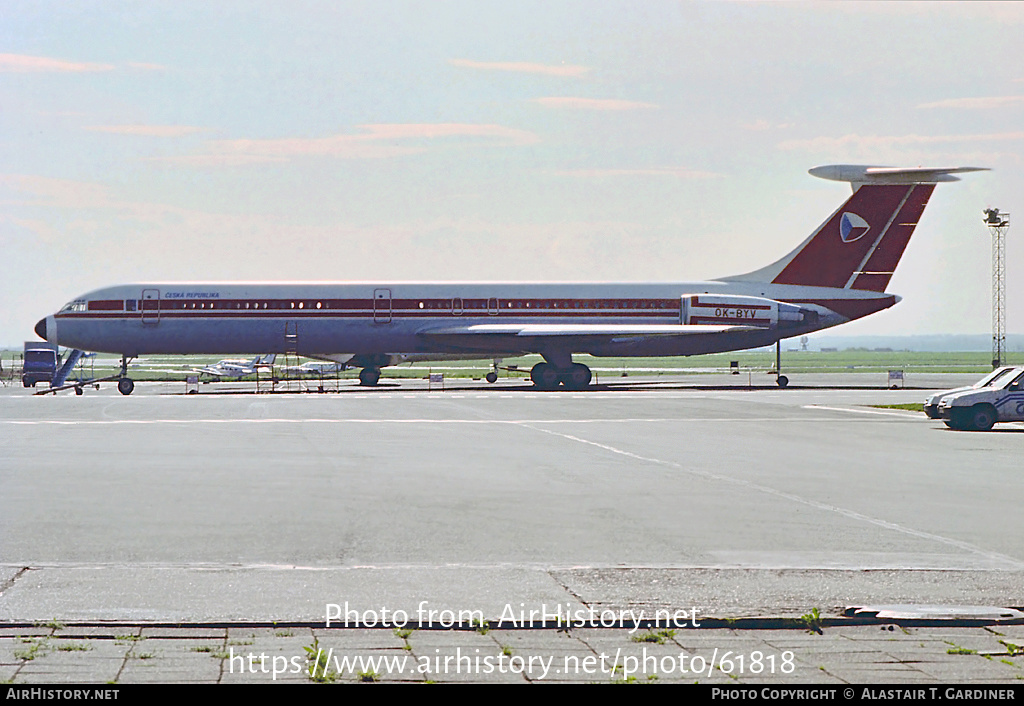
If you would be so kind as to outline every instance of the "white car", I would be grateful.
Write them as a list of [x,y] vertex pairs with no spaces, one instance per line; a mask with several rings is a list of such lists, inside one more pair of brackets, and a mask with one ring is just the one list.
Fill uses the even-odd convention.
[[1017,370],[1024,370],[1024,367],[1018,366],[1004,366],[995,369],[990,373],[977,382],[972,385],[938,392],[926,399],[924,406],[924,411],[927,416],[932,419],[939,419],[939,404],[944,397],[955,394],[988,386],[996,382],[1012,371]]
[[1001,375],[986,386],[967,390],[944,396],[939,403],[938,410],[939,416],[948,427],[958,430],[989,431],[996,422],[1024,421],[1024,367],[1016,367],[1009,373]]

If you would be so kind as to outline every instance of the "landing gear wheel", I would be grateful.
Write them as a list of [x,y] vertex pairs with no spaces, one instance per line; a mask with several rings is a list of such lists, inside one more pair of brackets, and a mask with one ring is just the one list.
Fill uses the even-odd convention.
[[121,394],[126,396],[132,394],[134,387],[134,383],[131,379],[127,378],[122,378],[118,380],[117,387],[118,390]]
[[83,395],[84,392],[82,386],[78,386],[74,388],[75,390],[75,394],[78,395]]
[[582,390],[589,386],[592,379],[592,374],[590,370],[586,365],[575,363],[561,377],[563,385],[570,390]]
[[376,386],[379,380],[380,374],[380,370],[376,368],[367,367],[361,369],[359,374],[360,386]]
[[498,376],[496,372],[491,371],[486,374],[485,379],[488,383],[492,383],[492,384],[497,382]]
[[986,404],[978,405],[972,408],[971,429],[978,431],[990,431],[997,419],[997,415],[994,408]]
[[777,385],[781,388],[786,388],[789,382],[788,378],[784,375],[779,375],[777,379]]
[[537,363],[531,370],[530,377],[537,389],[544,390],[553,390],[557,388],[560,382],[560,378],[557,369],[553,366],[547,363]]

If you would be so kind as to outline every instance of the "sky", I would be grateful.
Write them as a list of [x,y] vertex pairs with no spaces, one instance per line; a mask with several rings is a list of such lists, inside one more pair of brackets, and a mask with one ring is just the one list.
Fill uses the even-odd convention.
[[[755,270],[790,251],[848,197],[849,185],[812,178],[806,170],[825,163],[992,168],[938,187],[888,290],[905,298],[896,307],[830,331],[837,336],[991,332],[991,236],[982,221],[985,207],[1024,216],[1024,3],[505,1],[372,2],[151,0],[142,2],[4,0],[0,11],[0,345],[34,339],[34,323],[85,291],[126,282],[201,280],[270,280],[695,281]],[[1007,331],[1024,333],[1024,221],[1007,233]]]

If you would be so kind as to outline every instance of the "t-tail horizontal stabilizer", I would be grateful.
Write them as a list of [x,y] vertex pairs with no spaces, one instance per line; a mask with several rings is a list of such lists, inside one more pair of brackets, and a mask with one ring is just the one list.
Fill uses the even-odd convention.
[[814,176],[825,179],[851,182],[856,187],[862,184],[917,184],[959,181],[955,174],[988,170],[987,168],[967,167],[943,168],[907,168],[861,165],[825,165],[810,169],[809,173]]

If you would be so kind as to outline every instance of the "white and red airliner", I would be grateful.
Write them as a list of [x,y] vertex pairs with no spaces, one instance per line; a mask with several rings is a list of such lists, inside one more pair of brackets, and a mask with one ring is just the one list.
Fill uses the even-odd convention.
[[200,282],[127,284],[100,289],[76,298],[34,328],[48,342],[82,350],[122,354],[119,391],[129,395],[134,386],[126,373],[128,360],[142,354],[195,354],[292,353],[358,367],[363,385],[376,385],[382,367],[413,359],[496,359],[534,352],[545,359],[531,369],[531,379],[539,389],[583,389],[591,383],[591,369],[571,359],[574,353],[601,356],[677,356],[755,348],[857,319],[894,305],[900,298],[885,291],[937,182],[957,181],[955,174],[980,168],[908,169],[851,165],[828,165],[809,170],[814,176],[852,183],[853,194],[792,252],[761,270],[702,282],[672,283],[350,282]]

